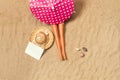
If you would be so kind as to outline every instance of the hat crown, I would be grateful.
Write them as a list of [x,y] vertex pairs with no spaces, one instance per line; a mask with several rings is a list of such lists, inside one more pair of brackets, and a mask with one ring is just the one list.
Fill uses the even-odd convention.
[[45,33],[41,32],[40,32],[37,34],[36,35],[35,39],[36,43],[41,44],[45,43],[46,41],[46,37]]

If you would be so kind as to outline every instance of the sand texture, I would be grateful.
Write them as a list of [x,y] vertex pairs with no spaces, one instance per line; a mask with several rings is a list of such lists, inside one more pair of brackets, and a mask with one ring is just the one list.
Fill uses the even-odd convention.
[[[29,9],[29,0],[0,0],[0,80],[120,80],[120,0],[75,0],[75,9],[76,13],[71,17],[71,19],[66,22],[66,34],[65,32],[66,40],[66,48],[68,59],[67,61],[60,61],[58,54],[57,48],[55,42],[53,45],[50,49],[46,51],[42,58],[38,61],[31,57],[25,54],[24,51],[27,45],[30,33],[35,27],[36,26],[45,26],[51,29],[50,25],[47,25],[38,21],[31,13]],[[80,56],[80,52],[75,50],[75,48],[81,48],[85,46],[88,50],[88,52],[85,52],[85,57],[81,58]]]

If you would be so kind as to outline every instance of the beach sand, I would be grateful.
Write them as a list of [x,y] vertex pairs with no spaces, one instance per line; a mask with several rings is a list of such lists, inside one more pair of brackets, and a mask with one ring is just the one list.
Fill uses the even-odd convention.
[[[66,50],[68,58],[68,60],[66,61],[60,61],[57,49],[55,42],[52,47],[45,52],[41,59],[41,60],[38,61],[24,53],[26,47],[32,30],[37,26],[45,26],[51,29],[50,25],[47,25],[43,23],[38,21],[32,14],[29,9],[29,0],[0,0],[0,80],[120,80],[120,0],[75,0],[75,9],[76,13],[74,13],[70,20],[69,20],[65,23],[66,31],[65,35],[66,37]],[[85,53],[85,57],[80,57],[80,51],[76,51],[75,48],[80,48],[85,47],[89,50],[87,52],[83,52]]]

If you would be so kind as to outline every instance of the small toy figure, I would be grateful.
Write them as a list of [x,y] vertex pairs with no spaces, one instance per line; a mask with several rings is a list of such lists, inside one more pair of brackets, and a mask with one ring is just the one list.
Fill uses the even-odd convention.
[[64,33],[65,29],[64,31],[64,21],[65,21],[70,18],[74,11],[74,0],[31,0],[30,3],[30,9],[35,17],[40,21],[43,22],[47,24],[51,24],[52,26],[55,37],[59,52],[60,56],[61,61],[62,60],[66,60],[67,58],[65,48]]

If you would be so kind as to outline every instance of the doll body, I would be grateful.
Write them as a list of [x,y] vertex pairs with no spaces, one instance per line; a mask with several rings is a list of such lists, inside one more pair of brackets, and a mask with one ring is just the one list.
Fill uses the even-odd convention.
[[65,31],[64,28],[64,21],[65,21],[70,18],[73,13],[74,9],[74,0],[31,0],[30,3],[30,9],[33,14],[38,20],[47,24],[51,24],[52,26],[53,31],[55,36],[56,42],[58,49],[61,61],[62,60],[66,60],[67,58],[65,49],[65,45],[64,32]]

